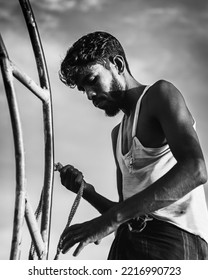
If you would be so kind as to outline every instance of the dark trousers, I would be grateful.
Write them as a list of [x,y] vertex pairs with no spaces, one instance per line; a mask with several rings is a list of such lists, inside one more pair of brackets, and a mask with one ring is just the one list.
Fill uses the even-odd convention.
[[116,236],[111,247],[108,258],[110,260],[203,260],[208,259],[208,244],[203,239],[198,236],[181,229],[173,224],[152,218],[146,222],[146,218],[138,221],[133,220],[120,226],[117,231]]

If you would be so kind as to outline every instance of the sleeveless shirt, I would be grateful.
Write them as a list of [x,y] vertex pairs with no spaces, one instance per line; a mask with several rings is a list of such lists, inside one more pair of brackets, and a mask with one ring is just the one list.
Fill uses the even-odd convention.
[[[122,174],[122,185],[123,187],[122,192],[124,200],[149,187],[157,180],[165,174],[177,163],[171,151],[168,144],[158,148],[144,147],[136,136],[136,129],[139,116],[142,97],[144,96],[150,86],[148,86],[144,90],[137,103],[133,122],[132,133],[132,144],[130,150],[125,154],[122,153],[122,137],[123,119],[120,125],[117,142],[116,155]],[[153,212],[149,214],[158,219],[166,221],[171,223],[189,232],[200,236],[208,242],[208,214],[203,186],[200,186],[195,189],[177,201],[168,206]]]

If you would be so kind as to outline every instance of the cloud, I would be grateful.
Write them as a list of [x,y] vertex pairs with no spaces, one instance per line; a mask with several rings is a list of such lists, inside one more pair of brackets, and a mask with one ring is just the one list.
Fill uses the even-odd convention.
[[33,4],[37,6],[45,11],[51,11],[62,12],[64,11],[73,9],[76,5],[76,0],[41,0],[43,1],[32,0],[31,2],[32,6]]
[[139,29],[155,29],[160,28],[164,26],[165,27],[170,24],[176,23],[180,22],[184,20],[184,15],[182,10],[177,7],[166,7],[168,8],[159,7],[153,8],[155,7],[151,8],[145,8],[141,13],[141,10],[136,9],[138,10],[133,11],[133,14],[128,14],[122,18],[122,21],[127,24],[128,24],[132,27],[136,26],[137,25]]
[[[76,24],[78,29],[80,25],[80,20],[87,17],[89,21],[94,19],[89,19],[89,14],[94,13],[93,17],[97,13],[102,12],[103,8],[107,6],[107,4],[112,5],[116,0],[111,1],[107,0],[30,0],[31,5],[35,16],[36,21],[42,33],[53,32],[57,31],[61,34],[64,22],[71,25],[69,26]],[[14,0],[6,1],[0,0],[0,20],[1,30],[2,34],[5,30],[12,32],[14,26],[16,30],[20,35],[24,30],[25,24],[22,13],[21,8],[18,1]]]
[[9,22],[13,22],[16,18],[16,16],[14,12],[16,8],[19,4],[16,0],[6,1],[0,0],[0,15],[1,29],[2,27],[2,23]]
[[83,0],[81,1],[80,2],[80,7],[82,11],[88,11],[93,8],[97,10],[101,10],[103,5],[109,1],[107,0],[108,1],[104,0]]
[[11,12],[11,11],[5,8],[1,8],[0,11],[0,19],[2,20],[6,20],[10,18]]
[[66,11],[75,10],[73,9],[79,10],[83,12],[86,12],[92,9],[100,10],[105,3],[109,1],[107,0],[61,0],[36,0],[32,0],[31,3],[37,6],[45,11],[66,12]]
[[[48,65],[53,95],[55,135],[55,148],[56,160],[74,164],[83,171],[85,178],[95,185],[103,194],[112,197],[112,186],[114,182],[114,163],[111,153],[110,132],[112,127],[120,120],[120,116],[113,120],[105,119],[101,112],[97,112],[85,98],[64,86],[59,80],[57,74],[60,61],[68,45],[85,33],[95,29],[106,30],[113,34],[124,44],[131,67],[140,81],[145,83],[154,81],[158,78],[166,78],[174,82],[184,93],[192,107],[198,124],[198,130],[201,134],[205,149],[205,155],[207,155],[207,113],[206,108],[207,100],[206,87],[208,76],[207,66],[208,48],[207,32],[208,24],[207,1],[178,0],[172,1],[160,0],[42,0],[30,0],[38,25]],[[42,183],[40,168],[43,155],[41,107],[35,97],[22,89],[21,85],[15,83],[24,131],[24,139],[26,147],[27,173],[29,192],[34,191],[35,201]],[[11,59],[30,76],[36,80],[36,68],[21,9],[17,0],[0,0],[0,28]],[[4,192],[11,191],[14,184],[14,164],[13,141],[10,120],[2,82],[0,76],[0,103],[1,107],[0,138],[1,160],[0,158],[1,197],[11,197]],[[53,198],[58,210],[63,211],[63,200],[67,196],[58,189]],[[6,258],[4,234],[1,238],[1,258]],[[7,205],[1,202],[1,212],[5,212]],[[80,219],[85,219],[86,205],[84,209]],[[61,184],[56,173],[57,180],[55,188]],[[54,210],[54,222],[59,215]],[[58,226],[54,226],[54,231],[61,225],[56,221]],[[54,233],[52,229],[52,238],[54,238]]]
[[[59,26],[62,19],[59,15],[63,15],[69,17],[73,17],[74,12],[81,13],[85,13],[93,11],[101,11],[104,5],[112,2],[108,0],[30,0],[31,5],[36,18],[36,21],[42,25],[44,29],[52,29]],[[0,17],[1,29],[8,29],[15,25],[16,29],[20,25],[20,30],[24,23],[22,20],[22,14],[20,5],[18,1],[14,0],[6,1],[0,0]]]
[[160,7],[166,8],[169,7],[178,7],[189,11],[190,12],[197,13],[201,11],[207,10],[208,6],[208,4],[206,0],[197,0],[199,1],[191,0],[177,0],[173,1],[161,0],[150,0],[148,1],[142,0],[141,3],[145,3],[146,6],[155,8]]

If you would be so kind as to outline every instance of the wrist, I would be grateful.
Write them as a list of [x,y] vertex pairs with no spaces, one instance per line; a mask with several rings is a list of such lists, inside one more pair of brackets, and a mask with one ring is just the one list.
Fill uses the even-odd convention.
[[95,189],[93,185],[90,184],[85,182],[83,196],[83,198],[87,200],[89,196],[93,194],[94,192],[95,194]]
[[111,226],[115,232],[116,229],[117,231],[117,229],[123,222],[122,218],[121,220],[121,215],[117,213],[117,206],[113,207],[108,211],[108,214]]

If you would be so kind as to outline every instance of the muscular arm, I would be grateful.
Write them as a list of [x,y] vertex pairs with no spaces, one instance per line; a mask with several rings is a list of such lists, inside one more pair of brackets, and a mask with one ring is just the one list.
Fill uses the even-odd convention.
[[198,186],[206,182],[207,178],[205,163],[196,132],[193,127],[193,120],[179,91],[171,84],[161,80],[155,87],[154,92],[150,93],[148,97],[148,110],[152,115],[160,124],[172,152],[177,161],[176,165],[168,172],[148,188],[123,202],[113,208],[115,221],[116,226],[136,216],[152,212],[167,206],[181,198]]
[[75,193],[77,193],[82,183],[84,181],[84,188],[83,194],[83,198],[95,208],[102,214],[107,211],[112,207],[115,206],[116,202],[114,202],[108,199],[96,192],[94,186],[93,186],[85,181],[84,180],[83,177],[82,173],[71,165],[66,165],[61,169],[59,170],[62,184],[63,185],[69,190]]
[[111,208],[117,204],[117,202],[114,202],[110,200],[96,192],[93,186],[89,184],[88,183],[88,187],[84,192],[83,198],[89,203],[102,214],[107,211]]
[[[101,213],[101,214],[107,211],[111,208],[115,206],[117,203],[118,202],[113,202],[102,196],[95,191],[94,187],[89,184],[88,185],[89,188],[85,190],[84,195],[84,199],[85,199]],[[122,175],[120,170],[118,164],[116,157],[116,147],[119,125],[117,125],[112,131],[111,138],[112,136],[112,143],[114,156],[116,164],[116,172],[117,186],[119,198],[119,202],[123,200],[122,195]]]
[[[110,200],[102,196],[95,191],[94,187],[92,187],[89,183],[88,185],[88,189],[85,190],[84,195],[84,199],[85,199],[102,214],[107,211],[111,208],[115,206],[117,203],[118,202],[113,202]],[[112,142],[113,150],[116,166],[116,176],[117,186],[119,198],[119,202],[121,202],[123,200],[122,193],[122,176],[116,157],[116,146],[118,134],[119,126],[118,124],[112,131],[111,138],[112,136]]]
[[[206,182],[207,178],[205,163],[196,132],[193,128],[193,120],[179,91],[172,84],[162,81],[154,85],[154,89],[148,95],[147,105],[146,109],[150,112],[152,118],[159,122],[171,150],[177,162],[172,169],[146,189],[141,192],[136,194],[124,201],[120,198],[120,203],[116,204],[99,217],[79,225],[75,225],[67,229],[63,245],[63,253],[67,252],[74,244],[79,243],[74,253],[75,256],[79,254],[82,249],[88,244],[96,241],[108,235],[117,229],[119,225],[137,216],[150,213],[167,206],[178,200],[198,186]],[[121,189],[121,175],[118,168],[118,188]],[[76,235],[76,240],[72,239]]]
[[[83,198],[102,214],[109,210],[109,209],[113,207],[118,203],[112,201],[108,199],[96,192],[94,187],[90,184],[85,182],[85,186],[83,194]],[[67,165],[60,170],[61,181],[64,186],[68,189],[76,193],[80,187],[83,177],[80,171],[70,165]],[[115,154],[117,138],[118,133],[119,125],[113,129],[112,134],[112,142],[113,150],[117,167],[116,175],[117,177],[117,185],[119,197],[119,201],[123,201],[121,192],[122,186],[122,176],[119,168],[118,165]]]

